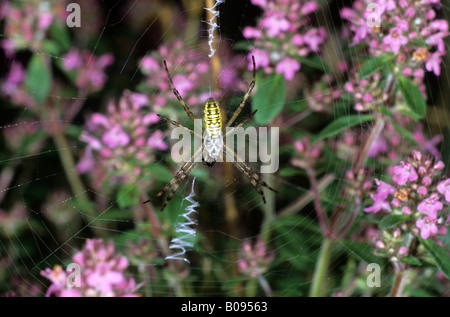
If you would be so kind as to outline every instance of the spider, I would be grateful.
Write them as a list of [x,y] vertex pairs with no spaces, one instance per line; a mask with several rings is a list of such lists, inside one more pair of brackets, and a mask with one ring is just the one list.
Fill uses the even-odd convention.
[[[233,159],[232,160],[233,164],[249,179],[252,185],[261,196],[264,203],[266,203],[265,195],[259,185],[261,185],[274,192],[279,193],[271,187],[240,158],[233,149],[229,148],[223,141],[224,137],[232,133],[237,129],[253,118],[257,110],[252,113],[236,126],[234,126],[225,133],[225,129],[231,126],[243,109],[255,85],[255,61],[252,55],[253,69],[253,78],[240,104],[226,124],[222,124],[221,114],[218,102],[213,98],[208,98],[205,103],[204,114],[205,136],[201,136],[193,130],[177,122],[158,114],[160,118],[178,127],[180,127],[199,137],[203,140],[202,146],[194,152],[189,161],[184,163],[169,183],[158,193],[143,203],[148,203],[155,199],[164,195],[170,188],[170,192],[160,210],[163,211],[177,190],[179,186],[192,170],[203,151],[202,161],[211,168],[222,153]],[[190,120],[194,122],[195,117],[175,87],[171,76],[168,69],[166,61],[164,61],[165,70],[172,90],[174,94],[186,112]]]

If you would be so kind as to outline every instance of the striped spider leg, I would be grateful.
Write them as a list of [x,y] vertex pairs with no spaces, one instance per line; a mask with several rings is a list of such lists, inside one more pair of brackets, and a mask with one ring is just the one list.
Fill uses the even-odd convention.
[[142,203],[148,203],[152,201],[156,198],[160,197],[164,195],[166,191],[171,190],[166,198],[164,203],[161,208],[162,212],[174,195],[181,183],[189,174],[192,170],[196,164],[198,158],[201,153],[202,147],[200,147],[191,157],[189,162],[184,163],[183,165],[169,183],[167,183],[163,189],[151,198]]
[[255,80],[256,74],[255,65],[255,61],[254,56],[252,56],[253,68],[253,77],[251,83],[250,83],[246,93],[243,98],[243,99],[241,103],[235,111],[232,116],[228,121],[226,125],[226,127],[230,127],[231,125],[235,120],[241,112],[246,103],[246,102],[252,91],[255,86]]
[[263,186],[272,191],[276,193],[279,192],[270,186],[255,172],[238,156],[234,150],[225,145],[224,150],[225,155],[229,157],[233,163],[241,172],[245,174],[250,181],[253,187],[255,188],[262,198],[263,202],[266,203],[265,195],[259,185]]

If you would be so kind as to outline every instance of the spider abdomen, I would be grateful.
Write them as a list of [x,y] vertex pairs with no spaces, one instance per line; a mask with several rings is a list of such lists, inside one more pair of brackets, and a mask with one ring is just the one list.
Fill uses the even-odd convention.
[[204,124],[210,135],[213,138],[221,136],[222,125],[222,121],[220,109],[218,104],[216,100],[212,98],[208,98],[205,104],[204,113]]

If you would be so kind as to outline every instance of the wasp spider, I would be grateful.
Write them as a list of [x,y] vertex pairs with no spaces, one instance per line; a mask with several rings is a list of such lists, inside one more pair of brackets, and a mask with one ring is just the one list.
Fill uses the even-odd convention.
[[[263,186],[276,193],[277,191],[271,187],[241,159],[240,160],[235,151],[226,145],[223,140],[225,136],[232,133],[238,128],[253,118],[256,110],[252,113],[236,126],[234,126],[225,133],[225,129],[231,126],[243,109],[255,85],[255,61],[252,55],[253,67],[253,78],[242,101],[226,124],[222,123],[221,113],[218,102],[213,98],[206,99],[204,110],[204,120],[205,130],[204,137],[200,136],[193,130],[177,122],[158,114],[160,118],[176,126],[187,130],[191,133],[203,139],[202,146],[194,152],[189,161],[182,166],[170,182],[166,184],[164,188],[154,196],[143,203],[147,203],[158,197],[163,196],[167,190],[171,190],[161,208],[162,211],[172,198],[182,181],[185,180],[194,167],[201,155],[203,155],[202,161],[211,168],[222,153],[222,152],[231,159],[234,165],[243,173],[247,176],[253,186],[261,196],[265,204],[266,202],[265,196],[260,186]],[[165,70],[167,74],[170,85],[174,94],[184,109],[191,121],[194,121],[194,116],[175,87],[167,66],[166,61],[164,61]]]

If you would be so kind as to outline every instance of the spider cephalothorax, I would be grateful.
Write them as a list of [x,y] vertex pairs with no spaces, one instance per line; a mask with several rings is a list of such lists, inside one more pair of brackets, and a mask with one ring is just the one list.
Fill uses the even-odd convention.
[[[223,124],[219,105],[215,99],[211,98],[207,99],[204,110],[204,122],[205,128],[203,137],[193,130],[177,122],[163,116],[158,115],[163,119],[178,127],[180,127],[203,139],[201,148],[197,149],[191,157],[190,161],[183,164],[183,165],[173,178],[163,189],[150,199],[143,203],[147,203],[158,197],[162,196],[170,188],[170,192],[165,201],[161,209],[162,211],[171,199],[181,183],[192,170],[201,155],[203,161],[207,166],[212,167],[222,154],[225,154],[241,172],[247,176],[253,186],[261,196],[264,203],[266,202],[264,194],[259,184],[275,192],[278,192],[271,187],[241,159],[238,156],[233,149],[229,148],[224,142],[224,137],[231,134],[237,129],[253,118],[255,111],[241,122],[225,132],[226,128],[231,126],[243,109],[249,96],[255,85],[255,62],[252,55],[253,67],[253,78],[241,103],[226,124]],[[194,116],[175,87],[172,78],[169,73],[166,62],[164,61],[165,69],[173,92],[183,107],[191,121],[195,120]]]

